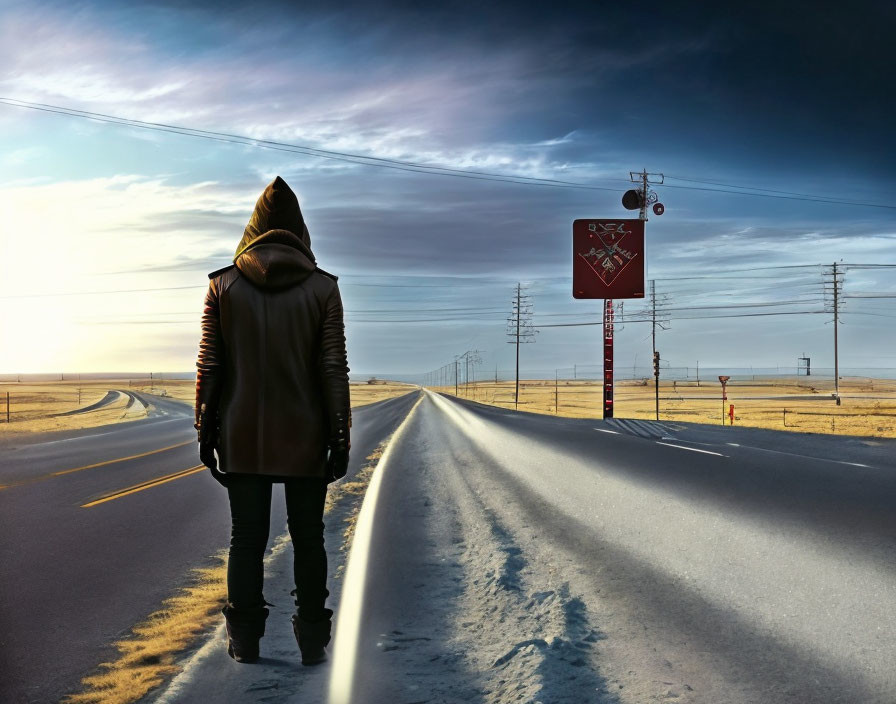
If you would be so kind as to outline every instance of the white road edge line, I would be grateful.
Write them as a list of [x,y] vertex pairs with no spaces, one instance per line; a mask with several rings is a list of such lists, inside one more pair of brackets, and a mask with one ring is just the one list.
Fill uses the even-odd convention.
[[720,453],[680,445],[668,443],[657,441],[656,444],[683,449],[695,452],[713,455],[717,456],[726,457],[726,456]]
[[364,602],[364,595],[369,554],[372,538],[377,501],[383,475],[387,468],[394,448],[425,395],[421,395],[402,422],[394,432],[391,440],[382,455],[365,494],[356,524],[352,545],[347,561],[345,579],[340,600],[340,613],[337,619],[334,640],[333,664],[331,669],[328,698],[329,704],[351,704],[356,670],[356,662]]
[[[686,442],[692,444],[707,446],[718,446],[718,443],[710,443],[688,440],[689,439],[678,438],[665,436],[660,438],[660,440],[675,440],[678,442]],[[731,444],[730,442],[726,444]]]
[[615,434],[621,434],[617,431],[609,430],[605,429],[597,428],[592,428],[595,430],[601,432]]
[[750,449],[765,452],[812,460],[816,461],[820,461],[867,468],[874,468],[870,465],[828,458],[824,458],[770,449],[746,445],[741,445],[733,443],[726,443],[729,445],[746,449]]

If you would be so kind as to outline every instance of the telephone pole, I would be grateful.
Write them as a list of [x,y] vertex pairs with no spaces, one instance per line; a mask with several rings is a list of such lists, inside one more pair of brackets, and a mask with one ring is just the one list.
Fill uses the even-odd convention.
[[657,318],[657,297],[656,293],[655,280],[649,280],[649,293],[650,297],[652,330],[651,334],[652,342],[652,356],[654,360],[655,394],[656,420],[659,421],[659,357],[656,347],[656,336],[657,324],[661,330],[665,330],[663,317],[664,311],[660,309],[660,319]]
[[469,397],[469,386],[471,370],[475,376],[475,364],[483,362],[478,350],[469,350],[455,358],[455,391],[457,396],[458,386],[458,373],[460,360],[464,360],[465,384],[465,388],[466,396]]
[[835,261],[832,265],[829,273],[825,273],[825,294],[830,293],[832,298],[832,303],[828,311],[833,313],[834,335],[834,364],[835,390],[834,394],[837,406],[841,405],[841,401],[839,391],[839,360],[838,337],[839,314],[840,302],[840,294],[843,283],[843,271],[838,269],[838,265]]
[[515,408],[518,409],[519,399],[519,364],[520,344],[536,342],[534,338],[537,331],[532,328],[532,307],[531,296],[525,293],[522,284],[518,283],[513,297],[511,314],[508,319],[507,334],[509,338],[508,343],[515,344],[516,349],[515,382]]

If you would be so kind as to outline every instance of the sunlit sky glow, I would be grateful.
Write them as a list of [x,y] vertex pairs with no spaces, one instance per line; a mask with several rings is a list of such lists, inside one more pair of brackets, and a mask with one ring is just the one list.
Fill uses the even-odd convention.
[[[352,373],[390,375],[428,372],[473,347],[483,352],[483,374],[512,369],[513,351],[503,332],[515,281],[531,282],[536,324],[596,320],[601,302],[571,300],[570,225],[575,218],[624,215],[619,199],[631,170],[896,206],[892,93],[879,80],[896,69],[887,34],[896,19],[889,3],[800,10],[774,5],[712,10],[686,5],[517,3],[477,10],[448,3],[432,11],[412,10],[403,3],[310,10],[287,3],[243,9],[239,3],[0,2],[0,97],[421,163],[587,183],[618,191],[558,189],[416,174],[125,127],[0,105],[0,372],[191,371],[198,351],[199,318],[208,272],[228,264],[259,192],[279,173],[298,194],[320,266],[341,276]],[[791,273],[779,289],[771,279],[671,280],[739,268],[805,264],[896,263],[896,210],[656,187],[667,213],[648,222],[648,273],[671,306],[803,300],[794,310],[822,308],[821,269]],[[672,366],[791,366],[804,351],[819,368],[833,365],[830,315],[673,321],[657,343]],[[845,310],[841,364],[850,367],[896,367],[896,299],[849,300]],[[599,327],[544,328],[523,354],[523,367],[533,373],[599,362]],[[618,366],[647,366],[650,356],[649,326],[630,323],[617,337]],[[845,291],[896,291],[896,271],[850,270]]]

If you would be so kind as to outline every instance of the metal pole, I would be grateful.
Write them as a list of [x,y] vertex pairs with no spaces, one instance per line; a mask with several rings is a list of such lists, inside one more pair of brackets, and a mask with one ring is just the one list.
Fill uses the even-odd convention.
[[614,418],[613,387],[614,370],[613,365],[614,330],[614,317],[612,299],[605,299],[604,306],[603,345],[604,349],[603,400],[603,419]]
[[639,217],[642,220],[646,220],[647,199],[648,191],[647,192],[648,184],[648,174],[645,167],[641,174],[642,180],[642,199]]
[[458,389],[458,372],[459,362],[456,357],[454,365],[455,369],[455,394],[456,398],[459,394]]
[[10,393],[8,390],[6,393],[6,420],[8,425],[10,422]]

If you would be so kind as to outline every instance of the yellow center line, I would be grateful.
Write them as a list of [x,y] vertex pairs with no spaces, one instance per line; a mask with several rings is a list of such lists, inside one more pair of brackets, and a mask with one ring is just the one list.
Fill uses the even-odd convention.
[[0,485],[0,490],[36,483],[55,477],[77,472],[84,470],[136,459],[177,448],[196,443],[196,440],[190,440],[184,442],[161,448],[125,457],[117,458],[74,468],[62,470],[58,471],[6,485]]
[[113,492],[93,501],[81,505],[81,508],[88,508],[113,500],[141,491],[200,472],[207,468],[203,465],[197,466],[183,470]]

